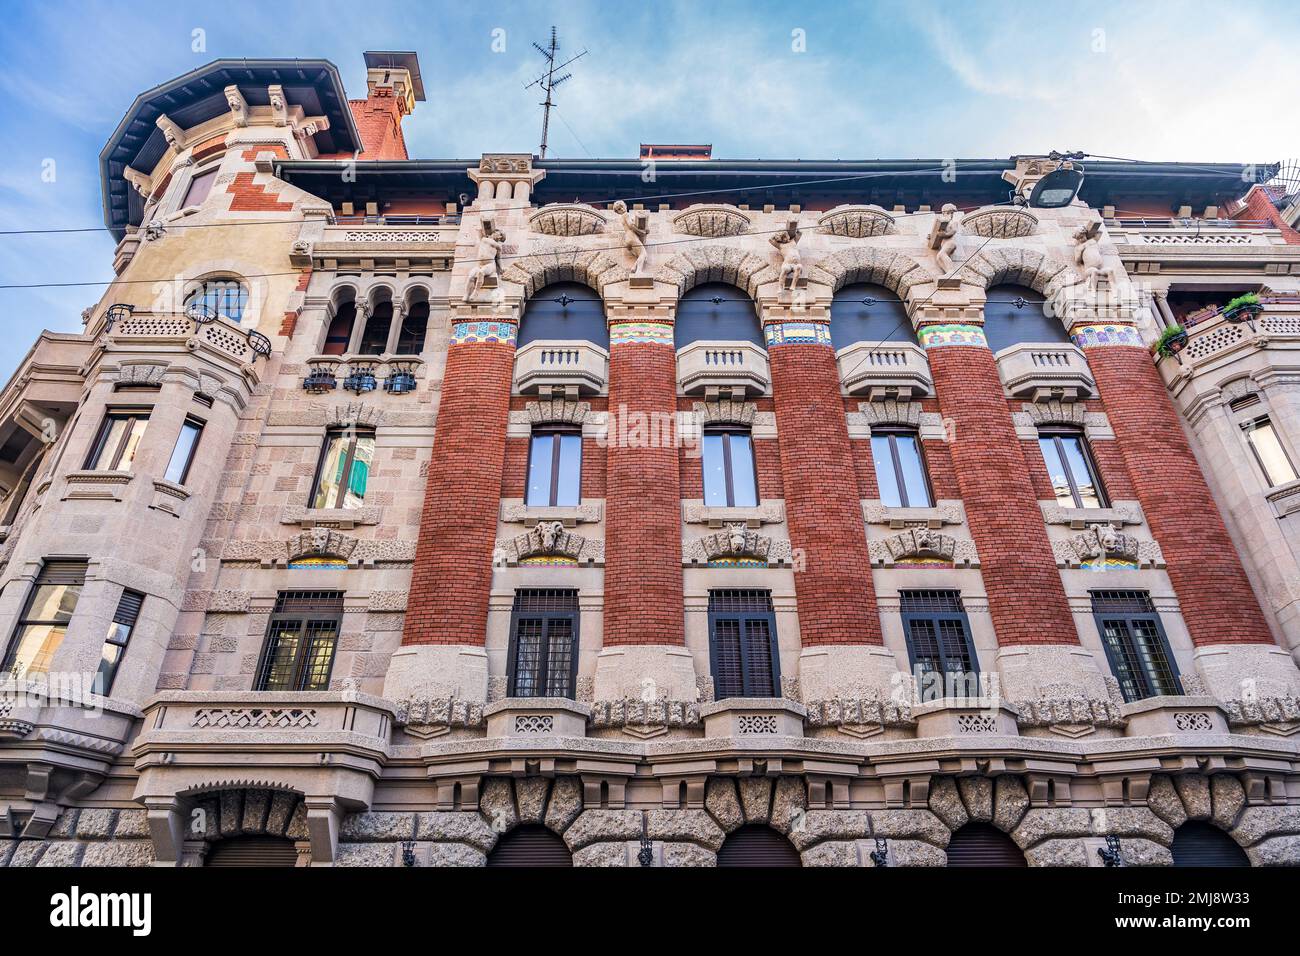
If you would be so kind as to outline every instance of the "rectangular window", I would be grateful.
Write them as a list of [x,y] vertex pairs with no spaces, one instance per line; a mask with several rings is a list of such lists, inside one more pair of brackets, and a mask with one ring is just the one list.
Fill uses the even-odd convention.
[[1296,479],[1296,472],[1269,418],[1262,417],[1242,426],[1243,430],[1270,487],[1280,486]]
[[747,430],[708,430],[703,434],[702,449],[704,498],[705,506],[718,507],[755,507],[758,503],[755,462],[751,436]]
[[187,417],[183,424],[166,471],[164,476],[165,480],[178,484],[185,483],[204,424],[203,420]]
[[919,697],[922,702],[949,697],[980,697],[978,663],[970,633],[969,623],[959,592],[943,590],[900,591],[900,611]]
[[1085,439],[1081,434],[1071,431],[1039,431],[1039,442],[1058,504],[1076,508],[1102,508],[1107,506],[1105,494]]
[[1118,681],[1125,700],[1130,702],[1154,696],[1179,695],[1183,692],[1159,617],[1147,593],[1142,591],[1091,591],[1094,617],[1113,672]]
[[579,615],[577,590],[568,589],[530,589],[516,591],[512,615],[511,640],[508,655],[508,695],[512,697],[575,697]]
[[110,692],[116,672],[138,618],[144,599],[144,594],[129,590],[124,590],[113,618],[109,625],[101,655],[96,681],[96,692],[106,695]]
[[104,419],[84,467],[89,470],[106,470],[129,471],[145,431],[149,416],[149,410],[109,411]]
[[321,509],[346,508],[359,508],[364,502],[369,471],[373,462],[375,443],[373,433],[347,429],[337,429],[328,431],[317,471],[310,507]]
[[328,691],[343,609],[343,593],[334,591],[287,591],[278,595],[254,685],[256,691]]
[[201,205],[210,193],[218,172],[218,166],[214,165],[210,168],[194,174],[189,183],[181,208]]
[[543,429],[534,431],[530,446],[526,503],[530,506],[574,506],[580,503],[582,440],[580,430]]
[[769,591],[728,589],[709,591],[710,656],[715,688],[715,699],[734,697],[781,697],[779,661],[774,614]]
[[87,561],[46,561],[38,576],[17,625],[4,660],[3,673],[16,679],[32,675],[47,673],[53,657],[65,636],[68,623],[75,610],[86,577]]
[[933,503],[930,491],[927,472],[919,438],[916,432],[907,430],[881,430],[872,428],[871,441],[872,455],[882,503],[888,507],[931,507]]

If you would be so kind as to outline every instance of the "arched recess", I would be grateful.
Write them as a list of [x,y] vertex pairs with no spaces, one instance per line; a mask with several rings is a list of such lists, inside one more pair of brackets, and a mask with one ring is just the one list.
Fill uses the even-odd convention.
[[503,280],[523,286],[523,298],[528,299],[547,286],[559,282],[579,282],[601,294],[608,283],[623,281],[629,277],[627,268],[605,251],[568,248],[514,259],[503,271]]
[[764,257],[739,248],[723,245],[704,245],[690,248],[670,258],[656,273],[655,280],[675,286],[681,296],[701,285],[712,283],[727,283],[744,291],[752,298],[757,298],[759,285],[778,280],[778,271],[774,264]]
[[989,823],[968,823],[953,833],[946,849],[947,865],[951,867],[1024,867],[1028,865],[1023,852],[1007,834]]
[[1012,247],[1001,247],[982,250],[963,264],[957,275],[962,282],[987,290],[996,285],[1006,283],[1024,286],[1050,300],[1062,289],[1076,283],[1077,276],[1066,262],[1032,249]]
[[679,299],[674,325],[674,345],[679,349],[696,341],[743,341],[766,347],[753,298],[740,288],[726,282],[710,282],[694,286]]
[[359,355],[381,355],[386,351],[394,310],[392,291],[385,286],[380,286],[373,290],[368,301],[369,306],[359,343],[356,350]]
[[760,824],[750,824],[741,827],[728,835],[717,854],[717,866],[722,867],[801,867],[802,863],[799,853],[787,837],[771,827]]
[[1203,866],[1226,867],[1251,865],[1247,854],[1227,833],[1212,824],[1200,821],[1188,821],[1175,829],[1171,849],[1173,866]]
[[581,282],[564,281],[552,283],[540,289],[525,301],[521,319],[518,341],[520,347],[537,340],[589,341],[604,348],[609,348],[609,334],[602,299],[596,290]]
[[838,350],[859,342],[916,342],[914,330],[906,308],[900,297],[889,288],[875,283],[855,282],[843,286],[836,291],[832,302],[830,330],[833,347]]
[[511,830],[500,838],[487,856],[486,865],[490,867],[573,867],[572,854],[561,837],[545,826],[536,824],[525,824]]
[[352,338],[357,315],[356,288],[345,284],[334,291],[328,313],[328,322],[324,340],[321,347],[321,355],[342,355],[347,353]]
[[935,277],[915,259],[903,253],[871,245],[860,245],[836,251],[817,263],[810,276],[810,280],[825,284],[835,292],[848,285],[868,283],[884,287],[905,301],[909,291],[916,285],[933,281]]
[[1017,344],[1068,344],[1070,339],[1060,319],[1047,313],[1044,296],[1032,288],[1010,283],[999,283],[987,288],[984,309],[984,334],[993,353]]
[[406,294],[402,311],[401,324],[395,343],[395,355],[418,355],[423,352],[426,338],[430,313],[430,307],[428,289],[418,285],[409,289]]

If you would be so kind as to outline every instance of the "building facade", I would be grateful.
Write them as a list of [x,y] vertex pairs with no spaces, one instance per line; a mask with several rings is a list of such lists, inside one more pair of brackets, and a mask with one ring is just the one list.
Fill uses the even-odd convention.
[[[101,154],[106,224],[117,238],[116,281],[86,313],[83,334],[43,333],[0,396],[0,621],[7,684],[0,708],[0,863],[5,865],[824,865],[1101,865],[1111,837],[1129,865],[1300,863],[1299,482],[1300,240],[1251,166],[1085,162],[1082,191],[1055,207],[1028,201],[1079,164],[1064,157],[847,163],[712,160],[705,146],[642,146],[640,159],[568,161],[489,152],[474,160],[410,160],[402,131],[425,92],[414,53],[367,53],[367,97],[349,101],[333,64],[308,60],[221,60],[140,95]],[[1260,295],[1248,317],[1222,309],[1239,292]]]

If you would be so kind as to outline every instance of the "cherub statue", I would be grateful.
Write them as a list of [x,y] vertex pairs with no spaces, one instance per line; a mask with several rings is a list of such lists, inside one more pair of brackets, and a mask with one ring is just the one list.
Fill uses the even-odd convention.
[[1099,237],[1101,225],[1099,220],[1074,230],[1072,237],[1076,244],[1075,253],[1075,261],[1082,274],[1081,282],[1085,283],[1089,292],[1096,292],[1099,278],[1103,276],[1112,287],[1115,281],[1115,274],[1113,269],[1105,266],[1100,249]]
[[952,256],[956,252],[958,235],[963,214],[951,203],[946,203],[941,209],[932,226],[928,241],[929,247],[936,252],[936,260],[943,274],[951,273],[954,267]]
[[648,234],[648,225],[643,214],[629,212],[625,201],[619,200],[613,204],[612,209],[620,218],[624,231],[624,250],[636,260],[632,272],[636,276],[642,273],[648,253],[645,240]]
[[467,281],[467,286],[463,301],[468,303],[477,296],[482,289],[488,277],[500,277],[500,254],[505,242],[505,234],[498,229],[490,233],[484,232],[478,243],[476,257],[478,265],[471,273]]
[[796,224],[792,223],[788,229],[775,233],[768,241],[782,254],[778,280],[782,289],[794,289],[803,272],[801,256],[798,249],[798,244],[801,234]]

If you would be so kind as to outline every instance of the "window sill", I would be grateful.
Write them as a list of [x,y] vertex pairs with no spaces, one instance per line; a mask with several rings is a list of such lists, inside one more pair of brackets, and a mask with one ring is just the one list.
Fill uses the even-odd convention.
[[865,522],[871,525],[887,525],[894,530],[923,525],[931,529],[937,529],[947,524],[955,525],[965,523],[960,502],[941,502],[932,507],[895,507],[883,505],[878,499],[865,499],[862,504]]
[[181,504],[191,496],[191,492],[183,485],[163,479],[157,479],[152,482],[155,493],[151,508],[171,515],[175,517],[181,517]]
[[134,472],[109,470],[79,470],[67,474],[65,478],[66,486],[62,500],[84,499],[121,501],[124,495],[126,486],[135,478]]
[[1067,525],[1073,530],[1084,530],[1089,524],[1110,524],[1120,528],[1125,525],[1135,525],[1141,523],[1138,514],[1131,506],[1117,505],[1107,508],[1082,508],[1066,507],[1054,502],[1040,501],[1045,522],[1050,525]]
[[575,506],[531,506],[517,500],[501,502],[501,521],[508,523],[521,523],[527,525],[534,525],[540,521],[559,521],[566,527],[573,527],[580,523],[592,523],[601,521],[603,516],[603,500],[584,502]]
[[765,500],[755,507],[727,507],[707,506],[698,500],[683,502],[685,524],[706,524],[710,527],[719,528],[727,524],[744,524],[749,527],[757,528],[763,524],[775,524],[785,520],[784,505],[782,500]]
[[1269,489],[1266,493],[1266,497],[1273,505],[1278,517],[1281,518],[1296,512],[1300,512],[1300,478]]
[[300,506],[289,506],[281,513],[280,524],[298,525],[304,528],[319,527],[347,530],[359,525],[374,525],[379,523],[381,511],[380,506],[365,506],[349,509],[319,509]]

